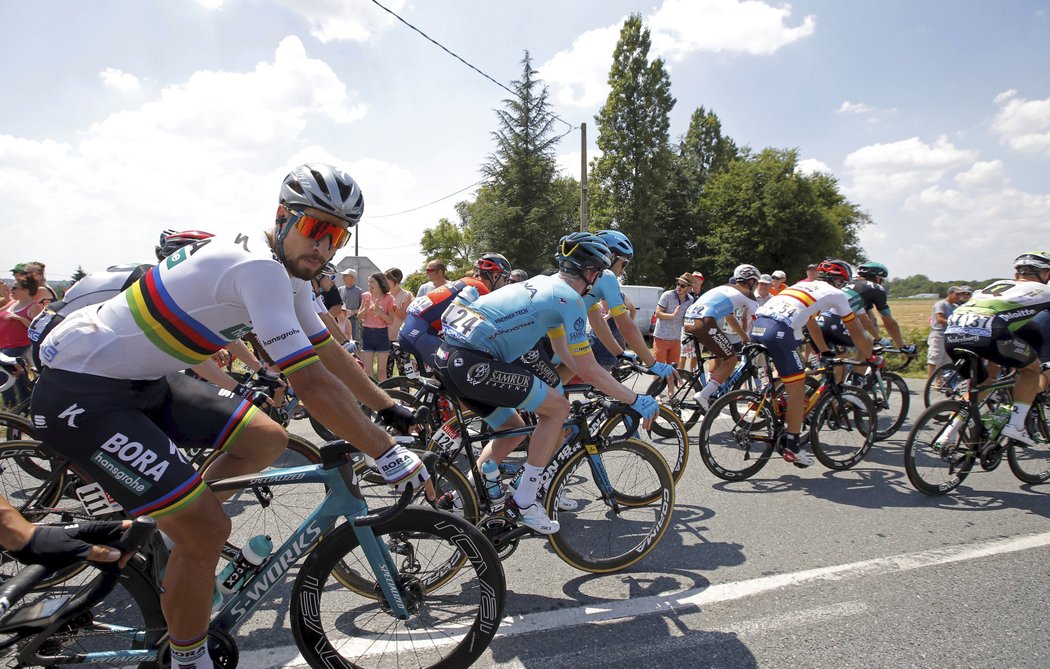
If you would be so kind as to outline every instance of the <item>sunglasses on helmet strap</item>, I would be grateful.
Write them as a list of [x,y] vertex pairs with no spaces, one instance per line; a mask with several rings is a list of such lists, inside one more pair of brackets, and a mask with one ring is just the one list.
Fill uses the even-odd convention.
[[330,248],[337,249],[343,247],[349,240],[352,234],[351,230],[339,224],[326,221],[308,215],[303,212],[285,207],[285,210],[292,216],[287,221],[293,224],[296,230],[306,237],[318,242],[323,241],[325,237],[330,237]]

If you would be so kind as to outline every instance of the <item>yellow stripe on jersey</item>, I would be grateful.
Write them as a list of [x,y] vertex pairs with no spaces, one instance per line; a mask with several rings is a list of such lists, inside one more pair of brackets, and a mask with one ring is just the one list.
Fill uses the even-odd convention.
[[552,338],[561,338],[566,337],[566,331],[564,325],[560,325],[547,331],[548,336]]
[[848,315],[840,317],[843,324],[848,323],[855,320],[855,312],[851,311]]
[[591,352],[591,346],[589,341],[586,340],[584,341],[570,346],[570,350],[573,356],[577,356],[584,355]]
[[788,288],[779,293],[777,297],[787,296],[795,299],[801,302],[806,306],[811,306],[816,301],[814,297],[804,291],[792,288]]
[[618,306],[613,308],[609,311],[610,316],[615,317],[628,312],[628,308],[624,303]]

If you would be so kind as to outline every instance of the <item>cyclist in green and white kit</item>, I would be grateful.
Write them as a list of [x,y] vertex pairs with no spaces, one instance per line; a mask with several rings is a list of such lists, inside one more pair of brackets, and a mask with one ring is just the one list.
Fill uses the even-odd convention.
[[1025,426],[1028,411],[1039,389],[1040,379],[1040,361],[1050,361],[1050,285],[1050,252],[1036,251],[1021,254],[1014,261],[1015,279],[997,281],[974,293],[970,301],[956,310],[949,319],[945,332],[946,349],[953,359],[959,359],[959,349],[968,350],[991,362],[1016,369],[1017,375],[1014,390],[1014,402],[1008,422],[1000,434],[1032,446],[1048,444],[1040,436],[1029,434]]

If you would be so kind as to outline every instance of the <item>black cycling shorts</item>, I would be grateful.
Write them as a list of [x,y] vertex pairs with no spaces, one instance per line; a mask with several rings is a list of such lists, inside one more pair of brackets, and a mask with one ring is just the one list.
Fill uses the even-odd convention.
[[849,333],[840,316],[833,314],[822,314],[816,318],[826,344],[830,347],[836,346],[850,348],[855,346]]
[[1026,367],[1038,358],[1036,350],[1031,344],[1010,331],[1005,321],[998,317],[992,317],[987,322],[975,323],[981,327],[962,326],[953,329],[951,320],[945,332],[945,350],[954,361],[961,357],[954,351],[964,349],[975,353],[981,358],[1002,366],[1012,368]]
[[509,363],[500,361],[481,351],[452,346],[445,342],[435,354],[435,372],[446,388],[491,425],[497,427],[505,422],[510,412],[499,410],[505,408],[518,408],[533,411],[543,402],[548,392],[560,385],[560,379],[549,355],[539,346],[530,350],[519,359]]
[[257,411],[254,405],[231,392],[177,373],[161,379],[140,381],[112,379],[93,375],[45,368],[35,386],[31,407],[34,424],[48,447],[85,469],[132,517],[141,515],[162,516],[185,507],[206,489],[198,472],[184,458],[177,445],[192,448],[226,449],[235,442]]

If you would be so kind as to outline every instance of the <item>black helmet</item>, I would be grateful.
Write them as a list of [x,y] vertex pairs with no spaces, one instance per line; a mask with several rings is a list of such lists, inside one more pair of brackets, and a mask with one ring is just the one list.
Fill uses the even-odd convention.
[[612,266],[612,258],[608,246],[596,235],[586,232],[576,232],[561,238],[555,254],[555,259],[560,271],[571,274],[580,274],[585,271],[602,271]]

